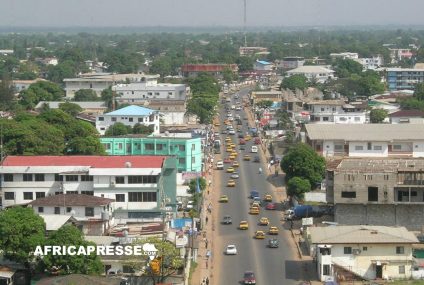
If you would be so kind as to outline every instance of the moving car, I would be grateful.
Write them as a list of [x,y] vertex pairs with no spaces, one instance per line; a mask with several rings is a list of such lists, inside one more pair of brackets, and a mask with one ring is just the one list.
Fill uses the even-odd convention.
[[263,199],[265,202],[272,202],[272,195],[268,194],[266,194]]
[[221,195],[220,199],[219,197],[219,202],[222,203],[227,203],[229,200],[227,195]]
[[255,190],[252,190],[250,193],[250,198],[254,199],[255,197],[259,197],[259,192]]
[[254,142],[254,144],[258,145],[261,144],[261,141],[259,137],[255,137]]
[[260,157],[259,156],[255,156],[253,159],[253,162],[259,163],[260,161]]
[[227,186],[228,187],[235,187],[236,185],[236,184],[235,180],[231,179],[229,181],[228,179]]
[[247,136],[244,136],[244,140],[247,141],[249,141],[253,138],[249,135],[245,135]]
[[269,233],[271,235],[278,235],[279,231],[277,227],[275,226],[270,226],[268,234]]
[[245,145],[240,145],[239,148],[241,150],[245,150],[246,146],[245,148]]
[[216,169],[219,170],[223,170],[224,168],[224,162],[222,160],[218,160],[220,161],[217,161],[216,165]]
[[256,284],[256,280],[255,275],[253,271],[247,271],[244,273],[243,282],[245,284]]
[[229,156],[230,161],[231,160],[235,160],[237,156],[232,154]]
[[259,221],[259,225],[268,226],[269,224],[269,219],[266,217],[261,217]]
[[230,177],[233,179],[238,179],[239,177],[239,173],[237,172],[233,172]]
[[251,152],[253,153],[257,153],[258,151],[258,147],[255,145],[254,144],[251,148]]
[[250,155],[244,155],[243,160],[248,161],[250,161],[251,158]]
[[248,228],[248,222],[246,221],[241,221],[239,224],[239,229],[242,230],[247,230]]
[[259,207],[251,207],[249,211],[249,214],[254,215],[258,215],[260,212]]
[[228,173],[232,173],[236,170],[232,167],[228,167],[226,171]]
[[258,230],[255,232],[255,238],[258,239],[265,239],[265,235],[264,231]]
[[239,163],[236,161],[234,161],[232,165],[234,167],[239,167]]
[[227,215],[223,217],[222,225],[223,224],[228,224],[226,225],[231,224],[232,224],[232,220],[231,216]]
[[225,158],[223,162],[227,164],[230,163],[231,163],[232,160],[229,158]]
[[227,254],[225,255],[236,255],[237,253],[237,249],[235,245],[227,245],[225,253]]
[[279,243],[278,239],[274,238],[273,238],[269,240],[268,243],[269,248],[277,248],[279,247]]
[[239,142],[240,145],[245,145],[246,143],[247,142],[243,139],[240,139]]
[[277,204],[275,203],[267,203],[265,207],[266,210],[276,210]]

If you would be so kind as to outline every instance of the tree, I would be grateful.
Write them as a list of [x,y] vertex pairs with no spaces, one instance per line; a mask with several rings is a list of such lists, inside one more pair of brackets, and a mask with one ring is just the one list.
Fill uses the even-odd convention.
[[59,109],[70,115],[74,117],[80,113],[84,110],[78,105],[74,103],[68,102],[64,102],[66,103],[60,103],[59,105]]
[[218,96],[210,95],[194,95],[188,100],[186,114],[189,115],[196,115],[198,119],[200,124],[206,124],[210,123],[215,115],[215,109],[217,105],[218,101]]
[[132,131],[133,134],[145,134],[149,135],[152,134],[154,130],[154,126],[152,125],[147,126],[139,123],[138,123],[134,125]]
[[78,101],[76,102],[83,101],[98,101],[99,99],[99,98],[94,90],[90,89],[81,89],[75,92],[74,101]]
[[415,86],[413,97],[421,101],[424,101],[424,83],[422,82],[418,83]]
[[304,199],[304,193],[309,192],[311,189],[311,185],[309,181],[309,180],[299,177],[295,176],[288,180],[287,185],[287,191],[288,195],[293,197],[294,196],[300,199]]
[[260,101],[255,105],[259,108],[265,108],[263,109],[269,108],[273,105],[273,101],[269,100],[263,100],[265,101]]
[[153,74],[159,74],[162,78],[168,75],[171,75],[172,71],[171,60],[169,57],[159,57],[154,59],[149,69],[149,72]]
[[225,69],[224,67],[223,74],[223,80],[228,84],[229,84],[234,80],[235,76],[235,75],[231,69],[227,67]]
[[239,72],[243,72],[250,71],[253,69],[254,61],[254,59],[250,57],[244,56],[237,58],[236,63],[238,64],[238,68]]
[[[188,186],[189,186],[189,193],[193,194],[197,192],[197,178],[195,179],[191,179]],[[206,189],[207,183],[205,178],[201,177],[199,179],[199,187],[201,192],[202,192]]]
[[4,73],[1,80],[0,85],[0,110],[9,110],[11,106],[15,99],[14,93],[14,89],[12,83],[8,74]]
[[44,244],[45,236],[45,225],[44,221],[40,216],[35,214],[32,208],[15,207],[0,212],[0,249],[5,258],[21,263],[29,261],[33,258],[33,253],[36,247]]
[[374,109],[370,111],[370,122],[373,123],[382,123],[384,120],[388,115],[388,114],[387,110],[381,109]]
[[139,257],[141,256],[130,256],[127,260],[127,264],[132,267],[134,271],[144,271],[144,275],[151,278],[154,285],[160,283],[164,283],[167,279],[169,277],[174,274],[183,267],[185,261],[181,257],[180,251],[176,248],[174,244],[156,237],[152,237],[144,239],[138,239],[133,245],[143,245],[147,243],[155,245],[157,252],[156,257],[151,261],[147,259],[144,260]]
[[288,89],[294,92],[297,90],[295,89],[305,90],[308,86],[308,82],[307,78],[303,75],[299,75],[293,75],[289,77],[285,77],[282,81],[281,86],[280,84],[280,89]]
[[[97,256],[95,252],[88,255],[57,255],[49,254],[44,256],[42,260],[45,270],[51,271],[53,267],[60,268],[60,272],[63,274],[101,274],[103,270],[103,266],[99,256]],[[82,247],[95,246],[95,244],[85,240],[81,231],[72,225],[64,225],[58,230],[50,235],[45,244],[52,246],[74,246],[77,248]]]
[[315,185],[323,180],[325,169],[325,162],[324,158],[318,155],[312,148],[307,145],[303,143],[299,143],[290,149],[287,153],[283,158],[281,162],[281,168],[286,174],[286,180],[288,181],[294,177],[298,177],[309,180],[311,185]]
[[64,97],[65,93],[61,87],[55,83],[47,81],[38,81],[32,84],[25,90],[21,91],[19,96],[21,100],[20,99],[20,103],[28,109],[32,109],[41,101],[60,101]]
[[336,73],[336,75],[340,78],[347,78],[351,76],[353,74],[361,75],[363,68],[361,64],[351,59],[337,59],[334,65]]
[[106,154],[103,146],[98,138],[94,136],[89,136],[85,137],[76,137],[72,139],[68,142],[66,152],[67,154],[76,155],[102,155]]
[[129,133],[131,133],[131,127],[127,126],[120,122],[117,122],[108,128],[105,133],[105,136],[117,136],[126,135]]
[[74,63],[68,60],[67,61],[61,62],[58,64],[54,66],[53,65],[49,65],[48,69],[47,78],[52,81],[56,83],[62,83],[64,78],[72,78],[76,76],[77,72],[77,68],[76,68]]
[[204,94],[218,95],[220,90],[218,83],[215,78],[208,74],[204,73],[200,73],[197,77],[188,79],[187,82],[193,95]]

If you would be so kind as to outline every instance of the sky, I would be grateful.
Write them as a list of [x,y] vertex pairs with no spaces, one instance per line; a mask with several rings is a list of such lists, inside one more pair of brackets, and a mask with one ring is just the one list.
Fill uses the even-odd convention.
[[[243,26],[243,0],[0,0],[0,27],[67,27],[82,26],[86,27],[163,26],[207,27],[224,26]],[[274,26],[332,26],[369,25],[424,25],[424,18],[421,13],[424,9],[424,0],[247,0],[247,27]]]

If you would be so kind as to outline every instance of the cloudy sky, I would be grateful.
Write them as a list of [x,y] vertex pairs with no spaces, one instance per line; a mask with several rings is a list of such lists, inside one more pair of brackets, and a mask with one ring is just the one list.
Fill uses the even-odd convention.
[[[95,27],[108,26],[243,26],[243,0],[0,0],[0,26],[4,27],[25,26],[49,26],[56,27],[79,26],[91,26]],[[312,26],[335,25],[423,25],[424,0],[247,0],[247,26]]]

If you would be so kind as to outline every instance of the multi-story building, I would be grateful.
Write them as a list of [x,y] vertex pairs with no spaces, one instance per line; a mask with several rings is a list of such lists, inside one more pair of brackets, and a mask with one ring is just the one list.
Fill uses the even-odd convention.
[[159,127],[160,123],[159,113],[158,111],[139,106],[132,105],[111,112],[96,116],[96,128],[101,135],[104,135],[107,129],[111,126],[118,122],[122,123],[127,126],[131,126],[132,127],[137,124],[140,124],[153,127],[153,133],[158,134],[160,131]]
[[64,78],[66,97],[69,98],[73,98],[78,90],[85,89],[90,89],[96,92],[96,94],[100,97],[103,90],[108,88],[121,82],[141,82],[150,80],[151,78],[156,79],[158,75],[132,74],[121,74],[99,73],[89,73],[85,74],[81,74],[78,78]]
[[384,65],[384,60],[382,56],[381,55],[377,55],[369,58],[362,58],[354,59],[363,66],[364,70],[374,70]]
[[175,156],[177,161],[177,166],[178,172],[200,172],[202,169],[202,147],[201,138],[185,138],[173,137],[173,133],[168,135],[143,137],[140,136],[136,137],[102,137],[100,140],[106,151],[109,155],[154,155]]
[[232,71],[234,73],[238,72],[238,68],[237,64],[185,64],[181,66],[181,71],[184,77],[194,77],[198,75],[200,73],[207,73],[219,78],[222,77],[222,74],[224,70],[228,69]]
[[[100,101],[84,101],[80,102],[74,101],[69,102],[71,103],[80,106],[83,110],[80,112],[85,114],[92,115],[103,114],[108,108],[105,103],[106,102]],[[61,101],[40,101],[35,107],[34,109],[38,111],[42,110],[45,104],[46,105],[51,109],[59,109],[60,105],[67,102]]]
[[308,228],[313,251],[316,258],[316,262],[318,277],[320,281],[326,281],[330,279],[337,281],[353,281],[357,279],[373,280],[376,279],[410,279],[412,275],[413,259],[413,244],[419,243],[414,234],[403,227],[393,227],[360,225],[350,226],[312,227]]
[[326,124],[305,124],[306,136],[306,142],[316,151],[325,157],[341,156],[358,157],[424,157],[424,124],[336,124],[332,125]]
[[40,78],[36,78],[38,79],[30,80],[13,80],[13,82],[12,83],[16,92],[20,92],[29,88],[30,85],[36,83],[40,81],[45,81],[47,80]]
[[318,83],[323,83],[330,79],[334,79],[334,71],[330,69],[325,66],[304,66],[306,65],[287,71],[287,75],[288,77],[294,75],[303,75],[310,81],[315,81]]
[[114,219],[120,219],[119,223],[131,220],[154,218],[159,217],[164,206],[169,207],[176,211],[176,177],[177,171],[175,158],[162,156],[8,156],[2,162],[0,168],[3,206],[7,207],[15,205],[27,204],[37,199],[59,194],[85,194],[114,200]]
[[304,65],[305,61],[304,57],[285,57],[281,60],[277,60],[276,63],[276,65],[277,69],[282,70],[288,70],[297,68]]
[[424,224],[424,159],[382,158],[350,158],[332,162],[327,168],[326,177],[327,202],[335,204],[335,221],[344,224],[361,224],[395,226],[404,226],[412,230],[420,230]]
[[410,48],[405,49],[399,48],[389,48],[390,55],[391,61],[392,64],[402,60],[405,59],[411,59],[413,55],[413,53]]
[[386,70],[387,84],[390,91],[409,89],[410,90],[414,90],[417,83],[424,82],[424,69],[404,68],[387,68]]
[[358,59],[359,57],[358,53],[347,52],[344,52],[340,53],[330,53],[330,58],[335,59]]
[[424,123],[424,112],[419,110],[399,110],[399,111],[389,114],[390,123],[394,124],[413,123]]
[[261,60],[257,60],[254,64],[254,67],[253,67],[255,71],[264,72],[268,72],[273,70],[274,69],[274,65],[272,63],[265,61]]
[[163,100],[153,100],[145,103],[144,106],[158,111],[160,114],[161,125],[185,125],[192,122],[195,123],[197,122],[197,117],[194,115],[186,115],[186,106],[187,100],[177,100],[169,101],[165,99]]
[[250,95],[251,104],[254,105],[262,101],[271,101],[275,103],[280,102],[281,102],[283,97],[283,93],[280,91],[253,91]]
[[310,114],[310,121],[314,123],[324,123],[347,124],[363,124],[367,122],[367,117],[365,111],[359,112],[355,112],[355,107],[348,104],[341,100],[324,100],[320,101],[312,101],[307,103],[307,109]]
[[241,47],[240,46],[239,51],[240,56],[251,56],[257,54],[269,54],[268,49],[265,47]]

